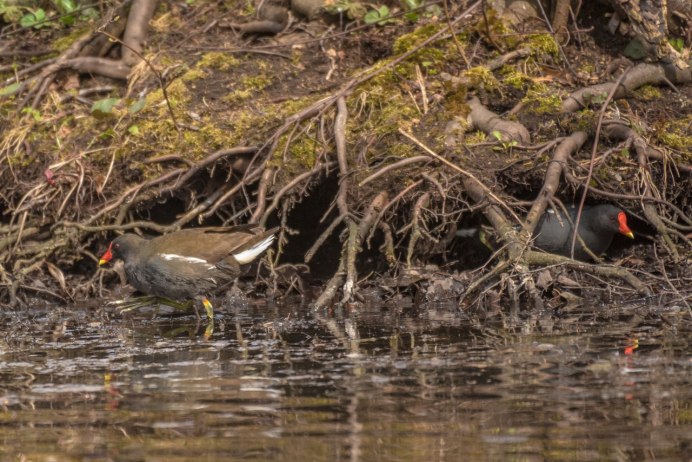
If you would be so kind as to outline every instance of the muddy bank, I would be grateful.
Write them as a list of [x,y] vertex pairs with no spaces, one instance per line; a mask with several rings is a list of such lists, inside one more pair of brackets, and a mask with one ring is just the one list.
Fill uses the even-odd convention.
[[[312,20],[289,22],[276,34],[254,35],[236,27],[255,20],[243,9],[201,2],[188,6],[133,2],[143,13],[128,16],[117,7],[76,27],[29,28],[7,36],[15,53],[3,53],[2,144],[0,154],[0,304],[20,306],[35,296],[63,303],[107,294],[119,282],[115,273],[96,269],[97,258],[112,238],[125,230],[153,235],[191,226],[248,223],[281,227],[279,244],[257,269],[251,269],[253,287],[267,296],[307,293],[318,307],[360,303],[370,296],[387,302],[405,296],[415,300],[452,299],[466,306],[520,305],[561,306],[586,292],[629,297],[656,294],[684,300],[691,281],[690,128],[690,69],[677,53],[663,58],[658,48],[634,63],[621,58],[630,38],[605,31],[606,8],[591,6],[567,26],[573,41],[549,31],[537,11],[481,10],[481,3],[398,13],[379,25],[326,11]],[[614,203],[627,212],[635,241],[617,239],[604,259],[588,265],[530,250],[531,236],[546,208],[583,203]],[[458,228],[487,226],[490,246],[457,236]],[[11,22],[8,31],[21,30]]]

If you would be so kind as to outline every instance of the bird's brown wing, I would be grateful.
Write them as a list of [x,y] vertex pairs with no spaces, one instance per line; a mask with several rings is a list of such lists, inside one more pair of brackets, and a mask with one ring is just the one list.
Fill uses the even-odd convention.
[[277,228],[267,231],[256,225],[241,225],[243,226],[225,227],[192,228],[158,237],[152,240],[149,247],[152,252],[160,254],[165,253],[202,259],[211,264],[215,264],[222,261],[227,261],[232,255],[250,247],[276,232]]

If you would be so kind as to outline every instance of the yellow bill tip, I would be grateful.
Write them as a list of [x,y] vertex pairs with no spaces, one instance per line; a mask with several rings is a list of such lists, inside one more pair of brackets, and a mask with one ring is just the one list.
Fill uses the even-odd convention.
[[631,232],[624,233],[624,235],[631,239],[634,239],[635,238],[634,234],[630,231]]

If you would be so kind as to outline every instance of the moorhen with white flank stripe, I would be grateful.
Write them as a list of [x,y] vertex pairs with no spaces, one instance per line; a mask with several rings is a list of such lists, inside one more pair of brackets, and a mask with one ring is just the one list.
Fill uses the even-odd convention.
[[[607,250],[611,244],[614,237],[618,233],[633,239],[634,235],[628,226],[625,212],[611,204],[584,206],[578,228],[578,235],[591,252],[598,257]],[[574,205],[567,208],[568,215],[554,210],[548,210],[543,216],[538,224],[534,233],[534,246],[547,252],[558,254],[565,256],[570,256],[572,244],[573,225],[577,217],[577,209]],[[577,239],[574,249],[574,258],[580,260],[588,260],[592,258]]]
[[125,234],[114,239],[99,261],[100,266],[114,259],[123,259],[127,281],[138,290],[146,294],[176,300],[200,300],[205,309],[210,322],[213,322],[213,308],[207,297],[230,285],[240,275],[240,266],[251,262],[266,250],[273,242],[277,228],[266,231],[254,224],[230,227],[213,227],[185,229],[148,240],[133,234]]

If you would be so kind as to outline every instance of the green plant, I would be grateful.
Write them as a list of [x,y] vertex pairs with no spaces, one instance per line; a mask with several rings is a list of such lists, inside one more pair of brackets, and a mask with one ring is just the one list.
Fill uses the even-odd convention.
[[31,28],[38,29],[52,25],[57,18],[65,25],[70,26],[74,24],[77,18],[79,12],[79,19],[86,20],[98,18],[98,11],[92,7],[80,7],[77,2],[79,0],[51,0],[54,6],[56,11],[50,10],[51,16],[42,8],[34,8],[26,5],[33,2],[24,1],[24,5],[20,2],[12,0],[0,0],[0,16],[5,23],[16,23],[25,28]]
[[75,18],[74,13],[78,10],[78,6],[74,0],[54,0],[54,3],[59,13],[62,15],[60,19],[62,23],[69,26],[74,24]]
[[11,23],[18,22],[22,17],[22,12],[21,7],[12,4],[8,4],[5,0],[0,0],[0,15],[5,23]]
[[32,27],[38,29],[47,26],[46,19],[46,14],[44,10],[40,8],[33,10],[27,8],[28,13],[22,16],[19,22],[21,26],[27,28]]
[[420,18],[421,14],[427,17],[434,16],[440,17],[442,15],[442,11],[439,5],[435,4],[425,6],[425,0],[399,0],[403,10],[405,11],[404,17],[411,22],[415,22]]
[[501,147],[495,147],[494,150],[501,150],[506,152],[511,153],[513,147],[518,145],[518,142],[515,140],[508,141],[504,141],[503,134],[499,131],[496,130],[491,132],[491,135],[500,143]]
[[385,4],[379,7],[366,13],[363,19],[366,24],[374,24],[383,25],[395,22],[391,17],[391,13],[389,9]]
[[359,2],[347,0],[337,0],[332,3],[324,6],[325,10],[330,14],[338,15],[339,14],[345,14],[348,19],[352,20],[359,19],[365,15],[367,10],[363,4]]
[[684,40],[681,38],[669,38],[669,40],[668,40],[670,44],[674,49],[680,53],[682,53],[684,49]]
[[105,99],[98,100],[93,103],[91,110],[92,115],[97,118],[105,118],[114,115],[113,108],[120,102],[120,98],[107,98]]

